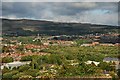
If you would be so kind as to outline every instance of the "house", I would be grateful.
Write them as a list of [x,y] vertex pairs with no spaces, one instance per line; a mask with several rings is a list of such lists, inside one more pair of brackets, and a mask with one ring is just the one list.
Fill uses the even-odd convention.
[[103,59],[103,62],[109,63],[112,62],[116,68],[116,69],[120,69],[120,60],[117,58],[115,58],[107,57]]
[[114,46],[114,44],[108,44],[110,43],[106,44],[108,43],[104,44],[99,44],[102,46]]
[[110,76],[110,72],[105,70],[102,72],[106,75],[105,76],[109,77]]
[[113,44],[108,44],[110,43],[102,44],[98,42],[93,42],[90,44],[83,44],[80,46],[86,46],[84,47],[89,46],[98,46],[96,45],[105,46],[116,46]]
[[90,64],[95,64],[93,65],[98,66],[100,63],[101,62],[91,61],[90,60],[84,63],[89,65]]
[[83,44],[80,46],[86,46],[84,47],[91,46],[92,46],[92,44]]
[[120,43],[117,43],[114,45],[120,47]]
[[119,59],[117,58],[115,58],[107,57],[103,59],[103,62],[105,62],[109,63],[110,62],[118,64],[119,63]]
[[96,46],[94,45],[99,45],[101,43],[97,42],[92,42],[92,45]]

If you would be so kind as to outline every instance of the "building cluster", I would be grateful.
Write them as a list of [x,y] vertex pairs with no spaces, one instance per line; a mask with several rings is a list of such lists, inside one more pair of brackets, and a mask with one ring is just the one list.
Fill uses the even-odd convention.
[[93,43],[85,44],[80,45],[82,46],[86,46],[84,47],[91,46],[98,46],[96,45],[103,46],[118,46],[119,48],[120,44],[118,43],[114,44],[110,43],[103,43],[95,42],[91,42]]
[[73,41],[69,41],[59,40],[49,40],[46,42],[42,44],[45,45],[56,45],[69,46],[74,44],[74,42]]

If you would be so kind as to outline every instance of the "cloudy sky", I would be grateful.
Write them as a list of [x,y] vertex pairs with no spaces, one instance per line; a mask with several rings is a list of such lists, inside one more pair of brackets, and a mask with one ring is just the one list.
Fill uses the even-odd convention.
[[116,2],[2,2],[2,17],[7,18],[15,19],[24,18],[31,19],[46,20],[50,20],[60,22],[75,22],[90,23],[103,24],[114,25],[118,25],[118,3]]

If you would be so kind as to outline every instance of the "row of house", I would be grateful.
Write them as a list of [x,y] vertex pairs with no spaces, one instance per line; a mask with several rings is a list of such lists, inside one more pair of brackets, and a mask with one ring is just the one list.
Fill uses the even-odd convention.
[[1,53],[0,56],[1,58],[8,57],[8,56],[13,58],[15,62],[16,61],[18,61],[22,58],[21,57],[25,56],[29,56],[30,54],[30,56],[35,55],[41,55],[39,56],[45,55],[49,55],[49,53],[41,52],[34,52],[34,53],[30,51],[23,54],[24,53]]
[[105,43],[93,42],[90,44],[83,44],[80,46],[94,46],[98,45],[103,46],[120,46],[120,44],[118,43],[115,44]]
[[49,40],[46,42],[42,44],[45,45],[58,45],[69,46],[74,44],[74,42],[72,41],[68,41],[56,40]]

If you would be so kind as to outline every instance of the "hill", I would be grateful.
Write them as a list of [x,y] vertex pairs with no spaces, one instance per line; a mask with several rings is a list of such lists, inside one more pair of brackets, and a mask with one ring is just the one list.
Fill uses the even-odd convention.
[[120,27],[120,26],[103,25],[96,24],[80,23],[70,23],[54,22],[50,21],[38,20],[22,19],[1,19],[2,21],[2,29],[3,35],[17,35],[24,36],[35,35],[39,33],[39,34],[52,35],[80,35],[91,34],[100,33],[100,34],[102,33],[117,32]]

